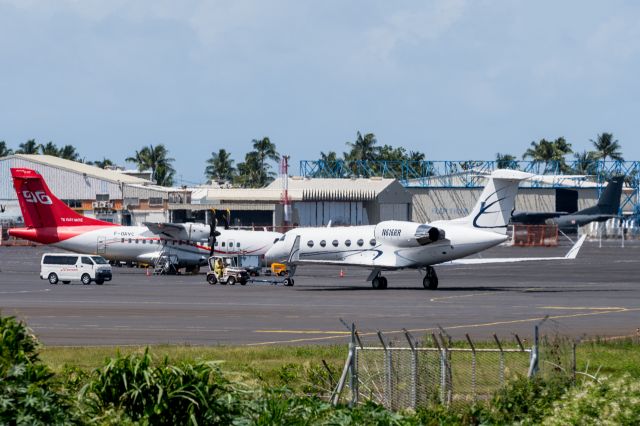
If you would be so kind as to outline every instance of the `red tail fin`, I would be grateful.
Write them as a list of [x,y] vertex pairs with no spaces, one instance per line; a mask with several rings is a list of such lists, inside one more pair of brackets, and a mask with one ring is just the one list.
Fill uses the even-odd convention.
[[74,211],[52,194],[41,175],[34,170],[23,168],[11,168],[11,173],[26,227],[37,228],[67,226],[80,226],[95,225],[110,226],[114,224],[82,216]]

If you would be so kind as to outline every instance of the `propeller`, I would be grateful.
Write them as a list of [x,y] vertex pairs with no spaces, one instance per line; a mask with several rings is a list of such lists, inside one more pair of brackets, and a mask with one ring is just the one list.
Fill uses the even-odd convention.
[[217,220],[216,216],[215,215],[215,210],[212,210],[212,221],[210,227],[209,241],[210,249],[209,255],[210,257],[214,255],[216,239],[216,237],[220,235],[220,232],[216,230]]

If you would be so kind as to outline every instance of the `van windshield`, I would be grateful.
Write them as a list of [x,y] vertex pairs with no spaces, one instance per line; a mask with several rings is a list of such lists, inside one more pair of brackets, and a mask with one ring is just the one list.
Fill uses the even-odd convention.
[[108,262],[107,260],[100,256],[92,256],[91,259],[97,264],[107,264]]

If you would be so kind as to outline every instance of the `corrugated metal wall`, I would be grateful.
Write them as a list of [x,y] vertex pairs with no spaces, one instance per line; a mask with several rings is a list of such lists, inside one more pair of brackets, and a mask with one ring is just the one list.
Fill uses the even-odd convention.
[[[0,200],[17,200],[10,173],[10,167],[22,167],[34,169],[43,176],[52,192],[60,199],[77,199],[90,200],[95,199],[95,194],[109,194],[110,199],[122,199],[122,192],[119,184],[110,182],[89,176],[84,176],[80,173],[40,164],[14,157],[12,158],[0,159]],[[124,192],[125,197],[137,197],[141,199],[147,199],[151,197],[161,197],[166,200],[168,195],[166,191],[162,191],[125,185]]]

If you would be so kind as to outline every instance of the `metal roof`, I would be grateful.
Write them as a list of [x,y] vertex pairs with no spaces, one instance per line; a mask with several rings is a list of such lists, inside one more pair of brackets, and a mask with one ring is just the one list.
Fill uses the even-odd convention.
[[120,182],[127,184],[134,184],[145,185],[154,184],[151,181],[144,179],[132,176],[116,171],[103,169],[95,166],[82,163],[57,157],[48,155],[24,154],[13,154],[2,159],[9,159],[13,157],[19,158],[44,165],[82,174],[115,183]]
[[[291,201],[300,201],[313,199],[334,200],[373,200],[394,182],[394,179],[365,178],[349,179],[330,179],[322,178],[316,179],[293,177],[288,179],[288,191]],[[236,201],[275,202],[280,202],[282,194],[282,181],[280,177],[264,188],[208,188],[204,187],[192,188],[193,192],[192,199],[197,199],[199,194],[202,200]]]

